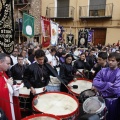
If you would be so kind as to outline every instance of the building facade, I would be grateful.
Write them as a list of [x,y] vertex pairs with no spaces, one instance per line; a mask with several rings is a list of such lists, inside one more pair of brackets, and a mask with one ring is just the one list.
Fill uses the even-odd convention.
[[[40,23],[41,7],[41,0],[14,0],[14,20],[15,26],[14,24],[15,28],[15,40],[18,44],[18,42],[20,43],[24,41],[31,41],[35,38],[36,38],[38,42],[40,39],[41,33],[40,35],[41,31]],[[23,20],[22,22],[23,13],[26,13],[31,15],[34,16],[34,22],[35,20],[34,27],[34,34],[35,34],[34,38],[29,38],[23,35],[22,34],[22,24]]]
[[104,45],[110,43],[110,44],[117,43],[120,39],[120,1],[118,0],[75,0],[42,0],[42,4],[41,6],[42,8],[41,15],[51,19],[60,24],[60,25],[64,27],[64,36],[63,34],[64,39],[66,39],[68,34],[70,33],[74,35],[74,43],[77,43],[78,41],[79,30],[83,29],[87,29],[94,30],[93,42],[94,44],[95,45],[99,43]]

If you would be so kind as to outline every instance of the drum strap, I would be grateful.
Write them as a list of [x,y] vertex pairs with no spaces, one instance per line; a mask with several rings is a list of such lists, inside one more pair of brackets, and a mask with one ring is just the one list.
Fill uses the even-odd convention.
[[53,75],[58,78],[58,80],[64,84],[65,84],[64,80],[60,78],[56,71],[52,68],[49,64],[45,63],[46,67],[50,70]]

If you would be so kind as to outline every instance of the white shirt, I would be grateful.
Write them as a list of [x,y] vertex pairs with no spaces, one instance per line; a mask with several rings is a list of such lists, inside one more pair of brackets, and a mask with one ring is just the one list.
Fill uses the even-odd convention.
[[18,63],[17,59],[17,55],[16,57],[12,55],[10,56],[13,62],[13,66],[14,65]]
[[56,59],[57,58],[59,62],[59,59],[56,55],[56,57],[51,55],[51,53],[50,53],[45,56],[47,57],[49,64],[50,62],[52,66],[55,66],[59,64]]

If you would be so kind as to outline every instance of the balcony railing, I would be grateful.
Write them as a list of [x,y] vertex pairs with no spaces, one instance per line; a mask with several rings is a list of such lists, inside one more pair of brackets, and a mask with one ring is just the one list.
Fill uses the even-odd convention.
[[113,8],[113,3],[109,3],[111,4],[100,5],[96,5],[86,6],[80,6],[79,9],[79,18],[112,18]]
[[18,6],[30,4],[31,2],[31,0],[14,0],[14,5],[18,5]]
[[46,10],[46,17],[51,18],[69,18],[73,19],[74,17],[74,7],[70,6],[68,7],[47,7]]

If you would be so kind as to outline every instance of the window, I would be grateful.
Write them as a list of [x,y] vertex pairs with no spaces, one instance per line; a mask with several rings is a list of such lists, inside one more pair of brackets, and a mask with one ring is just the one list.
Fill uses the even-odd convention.
[[90,0],[89,11],[89,15],[92,16],[104,16],[105,15],[106,1],[107,0]]
[[69,0],[57,0],[57,17],[69,17]]

